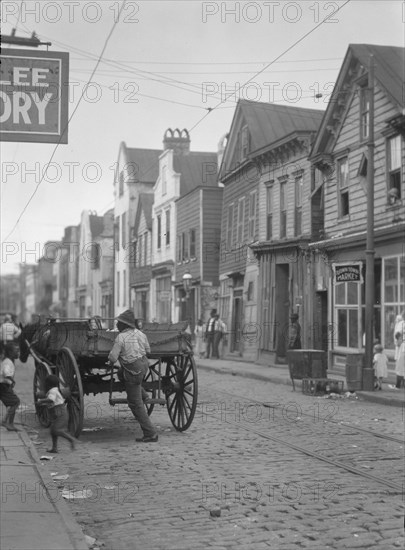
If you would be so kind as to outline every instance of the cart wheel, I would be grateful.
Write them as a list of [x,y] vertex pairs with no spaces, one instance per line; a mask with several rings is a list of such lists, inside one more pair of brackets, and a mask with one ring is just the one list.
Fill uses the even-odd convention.
[[169,384],[169,388],[166,392],[167,407],[169,416],[172,423],[176,430],[181,431],[188,429],[192,422],[196,411],[198,392],[198,385],[196,365],[192,354],[188,354],[175,357],[167,363],[166,374]]
[[84,405],[83,389],[80,372],[75,358],[71,350],[64,346],[58,353],[56,360],[56,373],[60,381],[61,391],[66,400],[69,419],[68,427],[71,434],[78,438],[83,427]]
[[[148,369],[148,371],[145,376],[143,380],[143,384],[146,383],[155,381],[156,377],[151,369]],[[151,389],[144,388],[146,392],[147,392],[150,399],[154,399],[156,396],[156,390],[155,388]],[[148,416],[150,416],[151,415],[154,408],[154,404],[152,403],[150,404],[145,404]]]
[[44,362],[35,361],[35,369],[33,381],[33,388],[34,404],[36,412],[37,417],[40,424],[45,427],[49,427],[50,423],[49,414],[49,410],[46,406],[42,406],[38,404],[38,399],[46,397],[45,384],[45,378],[52,373],[51,369]]

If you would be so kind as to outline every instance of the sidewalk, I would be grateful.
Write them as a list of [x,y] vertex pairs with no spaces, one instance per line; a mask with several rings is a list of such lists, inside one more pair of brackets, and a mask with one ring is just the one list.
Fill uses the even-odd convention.
[[[195,358],[198,368],[205,370],[266,381],[278,384],[284,384],[292,386],[291,380],[289,374],[288,365],[261,365],[240,360],[231,359],[225,358],[223,359],[205,359]],[[361,391],[356,392],[360,399],[390,406],[403,407],[405,400],[405,390],[394,390],[389,388],[387,383],[383,383],[383,391],[375,391],[371,392]],[[344,387],[346,391],[346,380],[344,376],[328,372],[328,378],[344,381]],[[302,381],[294,379],[296,391],[301,392],[302,385]],[[395,384],[394,380],[390,374],[388,384]]]
[[1,481],[0,546],[1,550],[88,550],[84,535],[80,527],[76,522],[52,479],[41,464],[37,453],[28,436],[24,430],[17,432],[9,432],[1,426],[0,469]]

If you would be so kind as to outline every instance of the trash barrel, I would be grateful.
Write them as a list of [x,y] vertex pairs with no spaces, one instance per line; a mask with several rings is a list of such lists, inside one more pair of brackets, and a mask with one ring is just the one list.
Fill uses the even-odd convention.
[[295,391],[294,379],[301,380],[305,378],[327,378],[327,370],[326,351],[321,350],[300,349],[302,350],[287,350],[287,357],[290,375],[292,382],[293,388]]
[[348,354],[346,358],[346,382],[348,391],[361,391],[363,387],[363,371],[365,363],[365,353],[356,353],[354,354]]

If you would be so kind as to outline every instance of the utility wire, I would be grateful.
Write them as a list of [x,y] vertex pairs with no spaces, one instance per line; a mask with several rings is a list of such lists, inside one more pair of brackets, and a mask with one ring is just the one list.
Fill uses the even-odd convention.
[[[259,71],[241,86],[245,86],[260,74],[262,73],[282,57],[290,51],[297,45],[314,32],[321,26],[324,24],[327,18],[325,18],[309,31],[296,41],[283,52],[272,61],[267,64],[264,68]],[[223,103],[227,101],[228,98],[225,98],[218,103],[215,107],[209,109],[200,120],[198,120],[190,130],[190,132],[198,126],[203,120]],[[334,13],[338,12],[346,6],[351,0],[346,0],[346,2],[340,6],[338,8]],[[228,97],[231,97],[235,92]]]
[[[122,11],[127,0],[123,0],[117,17],[105,41],[101,52],[91,75],[87,83],[88,84],[90,83],[101,61],[103,55],[107,47],[108,43],[119,20]],[[5,242],[9,238],[14,231],[18,224],[37,192],[39,188],[42,183],[47,172],[47,167],[43,172],[42,176],[36,187],[30,197],[19,216],[15,224],[12,229],[5,238]],[[65,133],[83,98],[84,94],[86,88],[84,88],[80,98],[70,117],[65,127],[62,132],[58,142],[55,146],[47,166],[48,168],[60,144],[62,138]]]

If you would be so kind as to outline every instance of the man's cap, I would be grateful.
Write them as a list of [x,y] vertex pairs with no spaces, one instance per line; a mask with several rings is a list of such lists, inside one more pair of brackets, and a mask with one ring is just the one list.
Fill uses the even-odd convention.
[[128,309],[115,318],[117,319],[116,320],[131,327],[131,328],[135,328],[136,326],[134,315],[132,311]]

